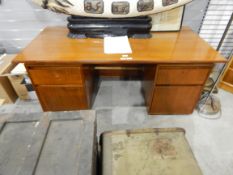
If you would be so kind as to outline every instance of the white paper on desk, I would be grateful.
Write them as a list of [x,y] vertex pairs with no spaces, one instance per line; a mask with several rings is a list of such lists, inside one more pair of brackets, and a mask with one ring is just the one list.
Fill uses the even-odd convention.
[[107,54],[127,54],[132,53],[132,50],[127,36],[120,36],[118,37],[105,37],[104,40],[104,53]]

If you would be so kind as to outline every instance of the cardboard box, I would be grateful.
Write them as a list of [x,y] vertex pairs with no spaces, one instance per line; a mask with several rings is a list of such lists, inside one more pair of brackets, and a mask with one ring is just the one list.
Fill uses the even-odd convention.
[[0,99],[0,106],[2,106],[4,104],[5,100],[6,99]]
[[4,103],[14,103],[18,97],[12,85],[7,76],[4,76],[4,73],[11,67],[12,67],[11,61],[13,60],[14,56],[15,55],[2,55],[4,56],[0,57],[0,99],[3,99],[4,101]]
[[[10,91],[14,91],[14,96],[15,94],[16,98],[10,102],[14,102],[17,98],[18,96],[21,100],[25,100],[30,99],[27,89],[24,85],[20,83],[24,80],[24,75],[27,73],[17,74],[11,74],[11,72],[16,66],[16,64],[13,64],[12,61],[15,56],[16,55],[7,55],[2,58],[3,62],[2,64],[3,70],[1,74],[0,75],[1,81],[4,82],[4,91],[6,92],[10,90]],[[8,81],[7,85],[6,87],[6,83]],[[0,98],[2,98],[1,95]],[[3,99],[5,99],[4,97]]]
[[8,75],[8,77],[16,93],[21,100],[26,100],[30,99],[26,86],[23,84],[20,83],[24,80],[24,75]]

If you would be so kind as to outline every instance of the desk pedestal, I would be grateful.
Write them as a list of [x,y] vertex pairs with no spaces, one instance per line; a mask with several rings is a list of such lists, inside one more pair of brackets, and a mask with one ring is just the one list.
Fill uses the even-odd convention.
[[[155,65],[142,65],[144,70],[142,79],[143,83],[143,90],[148,111],[149,114],[188,114],[192,113],[200,97],[201,92],[212,68],[212,64],[198,64],[194,65],[188,64],[157,64]],[[41,104],[44,111],[64,111],[71,110],[90,109],[95,95],[94,89],[96,88],[94,81],[98,79],[98,77],[94,70],[94,65],[48,65],[44,66],[36,65],[26,65],[29,74]]]

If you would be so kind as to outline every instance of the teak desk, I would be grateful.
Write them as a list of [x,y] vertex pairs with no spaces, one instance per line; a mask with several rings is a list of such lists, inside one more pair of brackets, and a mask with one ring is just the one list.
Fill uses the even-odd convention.
[[143,89],[145,99],[149,114],[187,114],[192,113],[199,98],[204,85],[209,75],[214,63],[227,61],[207,43],[185,26],[180,32],[163,32],[153,33],[151,39],[130,39],[130,43],[132,48],[133,53],[128,55],[128,60],[120,54],[104,54],[103,45],[103,39],[71,39],[67,37],[68,30],[64,27],[49,27],[42,31],[14,60],[15,63],[25,63],[28,72],[41,104],[44,111],[55,111],[72,110],[87,109],[91,108],[96,83],[92,83],[99,77],[95,73],[95,66],[99,65],[112,66],[116,65],[127,66],[139,66],[143,69],[142,73]]

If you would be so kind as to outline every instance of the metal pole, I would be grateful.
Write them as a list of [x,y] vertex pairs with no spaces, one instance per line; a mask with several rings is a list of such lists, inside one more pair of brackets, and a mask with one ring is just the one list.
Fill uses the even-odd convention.
[[[209,99],[218,83],[219,83],[221,77],[225,70],[227,66],[227,63],[226,63],[221,70],[217,78],[217,79],[211,89],[203,105],[202,106],[201,110],[203,109]],[[228,31],[231,26],[233,19],[233,12],[231,16],[231,17],[225,30],[222,38],[221,39],[219,44],[217,48],[217,50],[218,52],[221,47],[224,41]],[[233,50],[232,50],[229,58],[231,58],[233,55]]]

